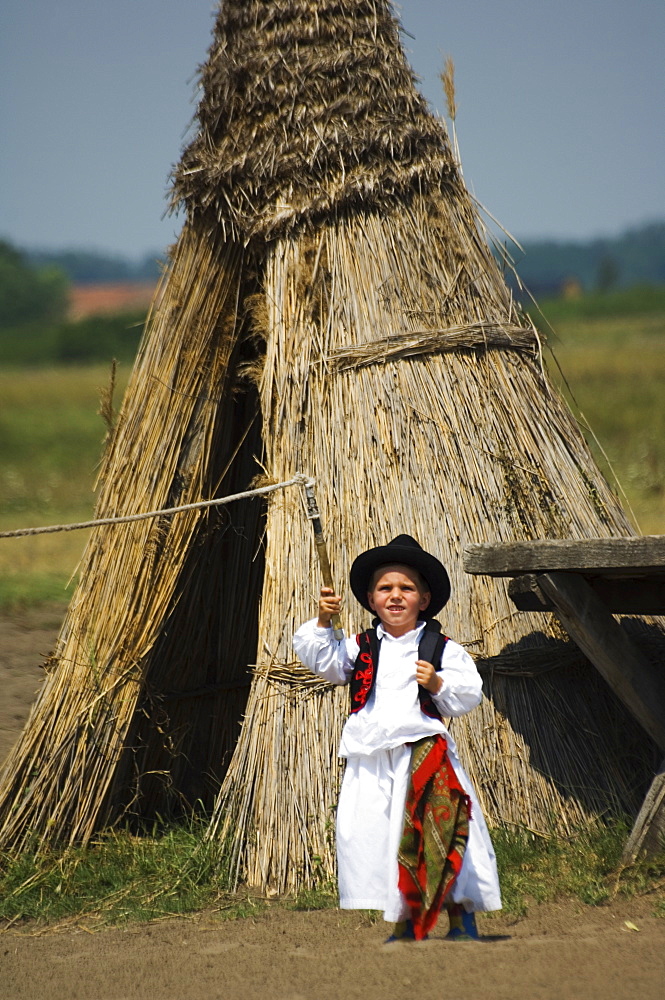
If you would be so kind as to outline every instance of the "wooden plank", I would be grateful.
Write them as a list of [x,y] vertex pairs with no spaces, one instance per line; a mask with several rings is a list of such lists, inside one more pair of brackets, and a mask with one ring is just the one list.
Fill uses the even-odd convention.
[[595,574],[632,575],[637,576],[652,575],[665,577],[665,535],[654,535],[623,538],[607,538],[576,540],[567,539],[491,544],[487,543],[467,545],[464,550],[463,563],[465,571],[471,574],[485,574],[495,576],[516,576],[532,572],[545,572],[551,570],[564,570],[574,572],[591,571]]
[[622,860],[623,864],[631,864],[641,855],[652,856],[665,847],[665,759],[653,780],[624,849]]
[[[584,577],[610,613],[649,615],[665,615],[665,578],[629,578],[615,579],[604,577],[595,577],[589,573],[585,573]],[[538,588],[536,574],[528,574],[510,579],[508,593],[518,610],[527,611],[552,611],[553,607]]]
[[577,574],[564,572],[554,572],[537,575],[537,586],[551,602],[557,616],[571,637],[608,682],[617,695],[658,745],[665,751],[665,686],[652,665],[632,642],[603,604],[583,577]]

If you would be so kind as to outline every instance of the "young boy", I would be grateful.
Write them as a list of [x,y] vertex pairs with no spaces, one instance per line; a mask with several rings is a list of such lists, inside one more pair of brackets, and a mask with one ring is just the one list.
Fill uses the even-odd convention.
[[[469,779],[463,769],[442,717],[461,716],[478,705],[482,697],[481,679],[470,657],[461,646],[439,635],[440,625],[432,620],[451,596],[448,575],[443,565],[408,535],[400,535],[388,544],[365,551],[352,563],[350,587],[362,606],[375,613],[374,628],[354,638],[336,641],[331,627],[332,615],[339,612],[341,599],[326,587],[321,590],[318,618],[305,623],[294,636],[295,651],[306,667],[333,684],[351,684],[351,713],[343,730],[339,753],[347,762],[337,810],[337,851],[341,908],[382,910],[385,920],[396,924],[390,940],[426,937],[444,904],[449,913],[451,939],[465,940],[478,938],[473,912],[502,908],[495,859],[486,825]],[[420,655],[424,648],[434,662]]]

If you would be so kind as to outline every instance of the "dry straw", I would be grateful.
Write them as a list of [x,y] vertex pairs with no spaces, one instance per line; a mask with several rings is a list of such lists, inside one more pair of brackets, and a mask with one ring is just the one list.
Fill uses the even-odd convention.
[[[495,268],[475,234],[468,200],[460,187],[453,202],[424,197],[383,218],[373,213],[322,228],[314,243],[308,236],[280,240],[266,264],[267,358],[261,389],[267,468],[277,478],[295,462],[306,465],[317,479],[324,521],[330,531],[334,578],[344,582],[354,554],[407,528],[445,561],[453,581],[453,597],[443,616],[444,629],[482,661],[487,698],[480,710],[454,723],[453,731],[490,821],[568,833],[594,815],[635,804],[634,773],[629,773],[616,736],[620,711],[587,664],[559,638],[558,629],[541,616],[516,613],[503,583],[464,575],[460,553],[467,542],[630,533],[627,521],[593,464],[573,420],[544,377],[533,331],[524,326],[516,346],[505,349],[518,318]],[[304,681],[290,648],[293,630],[314,613],[319,573],[300,509],[282,501],[269,509],[258,662],[243,730],[213,817],[212,832],[237,858],[238,872],[254,883],[290,890],[333,862],[330,824],[339,775],[334,751],[347,709],[348,693]],[[474,322],[506,327],[506,340],[497,346],[472,338],[450,353],[443,330],[472,329]],[[385,360],[385,345],[421,340],[426,323],[443,348]],[[348,594],[345,625],[352,634],[367,620]],[[459,259],[464,260],[463,294],[444,295]],[[343,357],[345,367],[330,364]]]
[[[98,514],[127,513],[241,491],[262,471],[273,482],[288,480],[298,468],[315,477],[336,580],[342,585],[358,551],[407,530],[447,563],[454,587],[444,629],[480,660],[487,696],[481,708],[453,725],[460,751],[491,822],[570,832],[580,823],[637,805],[648,772],[650,747],[593,671],[547,617],[516,612],[502,582],[463,574],[460,551],[467,542],[631,534],[631,525],[597,469],[575,421],[545,377],[536,331],[512,301],[451,152],[444,127],[418,95],[399,43],[398,27],[385,0],[245,0],[222,5],[203,80],[198,132],[176,172],[174,198],[184,200],[188,214],[104,461]],[[261,506],[249,500],[223,514],[192,512],[163,524],[96,529],[41,695],[0,784],[0,837],[5,847],[58,839],[84,840],[104,823],[171,815],[202,802],[214,809],[209,833],[230,856],[236,877],[281,891],[306,884],[335,870],[331,819],[340,779],[337,747],[348,696],[321,683],[293,661],[293,629],[314,613],[319,577],[314,544],[300,498],[290,493]],[[351,633],[365,622],[349,598],[343,616]]]
[[452,144],[456,162],[461,170],[460,160],[456,129],[457,109],[454,60],[449,56],[445,58],[444,68],[440,75],[440,77],[446,100],[447,115],[451,123]]

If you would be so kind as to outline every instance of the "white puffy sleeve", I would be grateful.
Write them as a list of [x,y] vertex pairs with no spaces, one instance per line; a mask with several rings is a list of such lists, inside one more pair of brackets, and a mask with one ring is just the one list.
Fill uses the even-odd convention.
[[333,628],[322,628],[317,626],[317,617],[302,625],[294,635],[293,646],[297,655],[304,665],[323,679],[335,685],[343,685],[349,682],[359,649],[354,637],[338,641],[334,639]]
[[443,717],[454,717],[464,715],[479,705],[482,699],[482,680],[473,660],[467,652],[458,644],[449,639],[446,644],[438,673],[444,684],[437,694],[432,696],[435,705]]

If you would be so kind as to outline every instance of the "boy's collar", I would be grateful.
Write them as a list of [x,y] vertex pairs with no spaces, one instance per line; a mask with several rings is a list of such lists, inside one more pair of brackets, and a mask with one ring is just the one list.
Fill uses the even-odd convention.
[[380,621],[376,627],[376,633],[379,640],[386,636],[393,638],[403,639],[404,637],[419,631],[425,626],[426,622],[419,619],[416,624],[415,628],[405,633],[401,636],[395,637],[390,634]]

